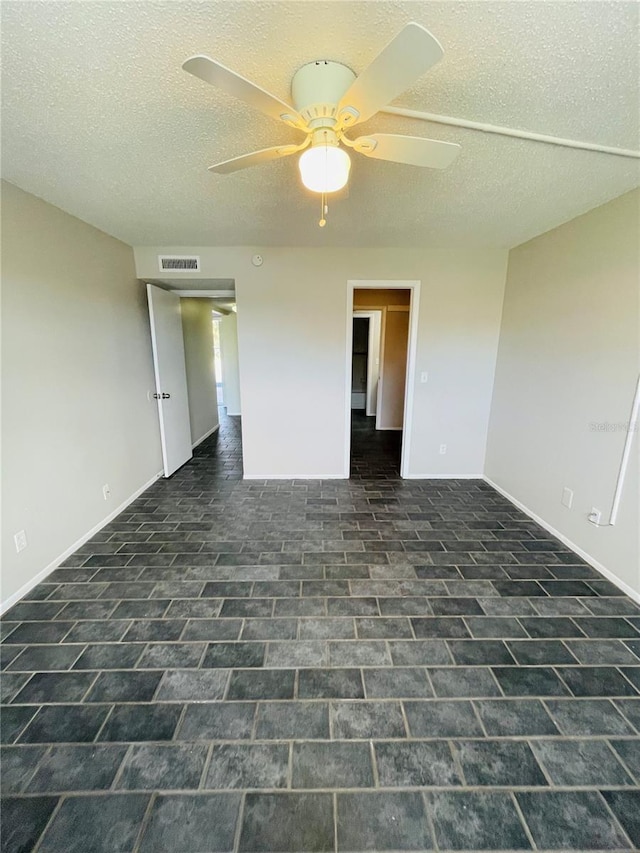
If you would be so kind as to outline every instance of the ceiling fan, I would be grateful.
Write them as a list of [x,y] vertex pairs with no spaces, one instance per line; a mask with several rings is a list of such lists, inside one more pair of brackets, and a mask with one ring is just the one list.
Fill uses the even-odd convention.
[[[352,138],[346,135],[351,128],[373,116],[441,59],[444,51],[436,38],[420,24],[408,23],[359,76],[343,64],[327,60],[318,60],[302,66],[293,77],[291,89],[293,107],[210,57],[199,55],[188,59],[182,66],[186,71],[305,134],[302,143],[271,147],[213,164],[208,170],[217,173],[228,173],[302,152],[299,162],[302,182],[310,190],[324,195],[342,189],[348,180],[351,161],[345,147],[370,158],[441,170],[451,164],[460,151],[460,145],[418,137],[380,133]],[[323,218],[319,224],[324,224],[325,205],[323,200]]]

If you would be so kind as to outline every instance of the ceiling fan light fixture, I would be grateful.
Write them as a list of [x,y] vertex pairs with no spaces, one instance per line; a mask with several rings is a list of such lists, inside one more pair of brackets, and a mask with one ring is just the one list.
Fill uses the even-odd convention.
[[351,161],[349,155],[344,149],[334,145],[321,144],[312,147],[303,152],[299,160],[299,166],[302,182],[305,187],[313,192],[320,193],[331,193],[342,189],[347,183],[349,176]]

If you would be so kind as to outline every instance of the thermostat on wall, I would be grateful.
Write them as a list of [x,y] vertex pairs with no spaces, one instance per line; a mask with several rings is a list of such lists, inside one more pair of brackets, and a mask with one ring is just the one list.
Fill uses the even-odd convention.
[[252,262],[254,266],[258,267],[262,265],[263,263],[263,259],[262,255],[258,254],[255,254],[252,258]]

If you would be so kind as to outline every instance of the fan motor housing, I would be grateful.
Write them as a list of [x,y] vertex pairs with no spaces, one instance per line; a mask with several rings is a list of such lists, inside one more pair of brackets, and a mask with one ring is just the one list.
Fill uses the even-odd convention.
[[293,77],[291,90],[294,106],[311,127],[317,127],[325,125],[332,126],[335,122],[337,105],[356,77],[355,73],[348,67],[340,63],[328,60],[317,60],[301,67]]

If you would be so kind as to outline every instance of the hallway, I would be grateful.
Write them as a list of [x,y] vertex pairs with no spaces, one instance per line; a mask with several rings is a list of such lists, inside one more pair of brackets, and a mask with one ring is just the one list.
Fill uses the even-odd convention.
[[[224,418],[220,435],[209,438],[170,480],[160,480],[11,610],[3,620],[2,851],[49,853],[179,853],[238,851],[629,849],[640,846],[640,608],[480,480],[412,481],[397,479],[398,434],[373,436],[354,418],[354,479],[347,481],[242,481],[239,418]],[[373,480],[364,451],[372,440],[379,477]]]
[[351,415],[351,470],[350,475],[352,480],[379,479],[377,480],[394,479],[399,478],[402,440],[402,432],[391,430],[375,430],[375,417],[365,415],[364,411],[352,410]]

